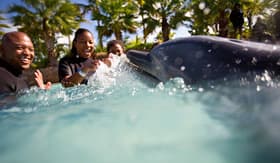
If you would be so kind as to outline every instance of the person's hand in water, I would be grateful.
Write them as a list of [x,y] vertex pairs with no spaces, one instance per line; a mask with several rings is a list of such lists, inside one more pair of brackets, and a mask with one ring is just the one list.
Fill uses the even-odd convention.
[[38,87],[45,90],[49,90],[51,87],[52,83],[50,82],[46,82],[48,83],[44,84],[43,76],[41,72],[38,70],[37,69],[34,73],[35,77],[35,81],[36,81]]

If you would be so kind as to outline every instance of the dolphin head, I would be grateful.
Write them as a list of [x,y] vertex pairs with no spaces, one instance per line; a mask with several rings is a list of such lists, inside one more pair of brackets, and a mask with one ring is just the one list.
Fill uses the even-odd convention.
[[280,72],[280,47],[275,45],[270,45],[246,41],[209,36],[193,36],[184,38],[171,40],[163,43],[153,48],[150,52],[146,52],[133,50],[128,51],[127,56],[130,61],[138,67],[149,74],[164,82],[173,77],[180,77],[184,79],[186,83],[191,83],[221,79],[228,76],[237,76],[240,74],[245,74],[248,72],[262,72],[265,70]]

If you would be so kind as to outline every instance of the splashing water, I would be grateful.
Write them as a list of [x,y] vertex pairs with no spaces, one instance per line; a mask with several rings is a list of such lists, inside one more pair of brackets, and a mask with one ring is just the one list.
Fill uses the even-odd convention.
[[[227,81],[232,84],[210,86],[196,85],[189,85],[180,78],[175,78],[165,83],[157,83],[151,78],[142,74],[127,66],[121,65],[109,76],[115,81],[111,83],[94,83],[66,89],[57,84],[49,91],[44,91],[33,88],[24,95],[19,97],[14,103],[7,106],[0,113],[0,130],[1,134],[0,147],[0,162],[42,163],[81,162],[106,162],[153,163],[157,162],[164,163],[177,162],[175,163],[196,162],[225,163],[246,163],[279,162],[280,158],[277,152],[280,147],[279,137],[280,133],[280,119],[279,102],[280,94],[278,81],[270,76],[268,72],[256,77],[253,83],[245,82],[241,84],[239,79]],[[95,82],[92,78],[91,82]]]

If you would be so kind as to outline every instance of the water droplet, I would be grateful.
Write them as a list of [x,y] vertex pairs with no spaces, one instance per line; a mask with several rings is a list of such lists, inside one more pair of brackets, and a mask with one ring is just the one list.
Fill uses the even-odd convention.
[[198,88],[199,93],[200,92],[203,92],[205,90],[202,88]]
[[258,85],[257,84],[256,90],[259,92],[261,89],[262,88]]
[[280,66],[280,59],[279,59],[276,64]]
[[165,87],[164,86],[163,82],[161,82],[156,86],[160,89],[158,90],[164,90]]
[[273,50],[277,50],[277,46],[273,46]]
[[185,71],[186,69],[186,67],[185,66],[181,66],[180,69],[181,71]]
[[246,47],[242,50],[246,51],[250,50]]
[[202,10],[204,10],[206,6],[205,2],[201,2],[199,5],[199,9]]
[[203,11],[204,14],[207,15],[209,14],[211,10],[209,8],[205,8]]
[[208,68],[212,66],[211,64],[207,64],[206,68],[207,66]]
[[271,81],[272,80],[268,72],[269,71],[265,71],[261,79],[263,81]]
[[257,61],[258,60],[254,57],[253,56],[251,63],[255,65],[256,65]]
[[243,61],[241,59],[237,59],[235,60],[236,64],[239,64]]

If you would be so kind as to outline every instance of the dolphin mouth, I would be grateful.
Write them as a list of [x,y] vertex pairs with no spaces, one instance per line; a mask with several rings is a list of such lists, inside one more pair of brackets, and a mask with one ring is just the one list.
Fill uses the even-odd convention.
[[142,51],[136,50],[129,50],[127,53],[127,57],[131,63],[140,68],[140,69],[144,68],[144,69],[149,67],[151,63],[150,64],[151,60],[149,54],[149,52]]
[[154,76],[153,73],[151,60],[150,55],[150,53],[146,51],[134,50],[129,50],[126,54],[131,64],[141,70],[149,74],[150,75]]

